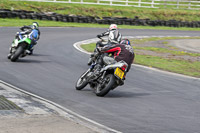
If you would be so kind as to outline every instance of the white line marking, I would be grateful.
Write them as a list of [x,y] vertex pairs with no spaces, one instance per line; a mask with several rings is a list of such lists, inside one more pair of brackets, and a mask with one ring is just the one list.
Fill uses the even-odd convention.
[[[95,131],[102,133],[123,133],[119,131],[118,131],[101,124],[94,121],[78,114],[58,104],[48,100],[36,95],[29,92],[23,90],[10,84],[5,82],[1,80],[0,79],[0,83],[1,83],[7,86],[8,87],[23,93],[31,96],[38,99],[39,100],[41,100],[44,104],[44,101],[46,105],[52,105],[56,108],[53,109],[55,110],[62,116],[64,116],[87,127],[94,130]],[[86,123],[87,122],[89,123]]]

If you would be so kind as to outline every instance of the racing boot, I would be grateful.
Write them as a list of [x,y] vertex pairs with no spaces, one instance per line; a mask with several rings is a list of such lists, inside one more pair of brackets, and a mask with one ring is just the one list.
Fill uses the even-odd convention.
[[92,63],[94,59],[94,54],[93,52],[90,56],[90,57],[87,64],[90,66]]

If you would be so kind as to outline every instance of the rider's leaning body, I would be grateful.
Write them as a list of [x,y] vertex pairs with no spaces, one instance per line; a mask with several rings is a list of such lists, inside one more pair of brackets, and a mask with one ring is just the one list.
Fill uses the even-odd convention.
[[126,62],[128,64],[128,68],[127,70],[128,72],[131,67],[131,63],[132,65],[135,55],[133,49],[130,44],[130,41],[127,39],[123,39],[125,40],[122,40],[120,44],[118,44],[110,46],[106,46],[100,49],[100,52],[105,53],[111,53],[115,56],[113,57],[105,56],[104,55],[103,60],[109,60],[111,62],[117,61],[118,62],[122,60]]
[[[107,31],[102,33],[102,34],[96,36],[99,38],[106,36],[108,36],[108,43],[104,44],[103,45],[102,41],[100,41],[96,43],[96,48],[98,47],[111,46],[117,44],[119,44],[121,41],[122,36],[118,29],[117,25],[115,24],[111,24],[108,30]],[[94,55],[96,51],[96,50],[95,48],[93,55],[92,53],[89,59],[88,64],[89,65],[93,64],[92,63],[93,58],[92,60],[92,58]]]
[[[32,25],[28,26],[24,26],[20,28],[21,32],[17,32],[16,37],[17,38],[21,40],[21,38],[22,40],[24,35],[28,35],[28,37],[31,41],[31,43],[27,50],[26,49],[26,54],[24,54],[24,56],[27,54],[30,54],[28,55],[32,54],[34,45],[36,45],[38,40],[39,40],[40,36],[39,24],[37,22],[33,22]],[[12,45],[10,48],[10,53],[8,54],[8,58],[12,57],[11,56],[12,49]]]
[[[22,35],[28,34],[28,37],[35,42],[38,40],[39,40],[40,33],[39,29],[33,29],[29,26],[24,26],[20,29],[22,29],[22,32],[19,32],[20,39],[24,37]],[[29,29],[25,31],[24,29]]]
[[29,26],[24,26],[19,29],[23,30],[20,32],[18,32],[19,38],[22,39],[24,34],[28,35],[28,38],[31,39],[32,43],[31,41],[31,45],[30,50],[35,44],[36,46],[38,39],[39,41],[40,35],[39,24],[37,22],[33,22],[33,24]]

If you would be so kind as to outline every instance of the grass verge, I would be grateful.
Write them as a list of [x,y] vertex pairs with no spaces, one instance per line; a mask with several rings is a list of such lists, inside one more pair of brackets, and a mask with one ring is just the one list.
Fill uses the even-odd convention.
[[192,56],[196,57],[196,56],[200,57],[200,54],[198,53],[191,53],[183,51],[178,51],[174,49],[175,50],[171,50],[164,48],[149,47],[134,47],[136,46],[132,47],[136,50],[140,50],[153,51],[159,53],[170,53],[174,55],[175,56],[184,56],[185,55]]
[[[24,25],[28,25],[32,23],[33,22],[37,21],[39,23],[40,27],[81,27],[100,28],[107,28],[110,26],[108,25],[103,24],[99,24],[81,23],[71,23],[67,22],[51,21],[40,20],[24,19],[14,18],[16,19],[5,18],[7,19],[1,18],[0,19],[0,27],[20,27]],[[168,27],[156,26],[158,27],[146,26],[139,26],[123,25],[119,25],[119,28],[122,29],[148,29],[165,30],[179,30],[196,31],[200,31],[200,28],[187,28],[181,27],[183,28]]]
[[[183,51],[182,51],[178,48],[168,46],[165,48],[150,47],[146,46],[147,47],[134,46],[136,56],[134,62],[136,64],[144,65],[150,67],[152,67],[168,71],[186,75],[200,78],[200,61],[196,60],[187,60],[188,58],[192,58],[195,57],[195,59],[199,57],[200,57],[200,54],[198,53],[194,53]],[[166,39],[180,39],[180,37],[175,37],[167,38],[163,37],[165,38],[146,38],[143,40],[144,42],[153,41],[165,40],[166,43]],[[95,43],[90,43],[92,44],[82,45],[80,46],[87,51],[91,52],[93,51],[95,47]],[[130,41],[140,43],[142,44],[141,39],[140,39],[135,39]],[[157,54],[152,55],[148,55],[149,50],[150,51],[152,51],[156,53]],[[147,54],[142,54],[140,50],[145,50],[145,53]],[[170,58],[164,54],[169,54],[171,54]],[[183,38],[186,39],[192,39],[189,37],[187,38]],[[197,37],[196,37],[197,39],[199,38]],[[185,57],[187,56],[187,59]]]
[[177,73],[200,78],[200,62],[197,61],[193,62],[182,60],[173,59],[169,59],[161,57],[155,56],[146,55],[142,55],[136,54],[135,63],[151,67],[157,68],[168,71]]
[[[136,39],[132,39],[133,43],[136,44],[141,44],[152,41],[159,41],[166,40],[181,39],[200,39],[200,37],[150,37],[152,38],[148,38]],[[165,41],[163,42],[166,44],[169,42]]]

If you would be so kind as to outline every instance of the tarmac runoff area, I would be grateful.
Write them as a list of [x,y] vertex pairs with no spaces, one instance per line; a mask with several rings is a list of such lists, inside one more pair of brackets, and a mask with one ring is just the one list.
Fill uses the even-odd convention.
[[173,40],[169,41],[170,44],[183,49],[191,51],[200,53],[200,39],[183,39],[179,40]]
[[91,122],[82,118],[69,113],[41,99],[34,96],[20,91],[15,88],[13,88],[14,86],[8,84],[0,80],[0,133],[103,133],[118,132],[111,129],[106,129],[103,125],[99,125],[94,122]]

